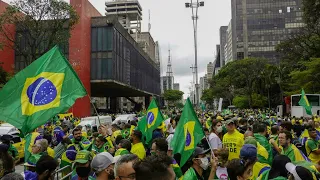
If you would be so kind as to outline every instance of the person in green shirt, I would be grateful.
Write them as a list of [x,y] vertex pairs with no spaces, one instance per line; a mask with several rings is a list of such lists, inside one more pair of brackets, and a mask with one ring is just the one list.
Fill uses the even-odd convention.
[[93,173],[90,166],[92,159],[92,157],[90,152],[85,150],[82,150],[77,153],[75,161],[75,171],[72,176],[71,180],[80,180],[78,179],[85,180],[95,180],[95,178],[94,171]]
[[76,149],[82,150],[86,150],[91,151],[92,145],[90,141],[86,138],[82,136],[82,130],[79,128],[75,128],[72,133],[73,134],[73,138],[71,140],[72,144],[76,144],[74,145],[78,148]]
[[[210,150],[203,150],[202,148],[198,147],[196,147],[190,159],[192,162],[192,166],[187,170],[183,176],[182,180],[204,180],[204,171],[208,169],[210,165],[210,163],[206,155],[209,151]],[[217,164],[215,160],[212,160],[211,163],[211,167],[210,174],[208,179],[214,179],[216,172]]]
[[293,144],[291,144],[292,138],[292,134],[288,131],[281,131],[279,134],[279,144],[283,147],[281,153],[283,155],[285,155],[289,157],[292,162],[304,161],[308,160],[298,148]]
[[311,137],[307,140],[305,145],[307,156],[313,163],[318,164],[320,161],[320,151],[319,146],[320,148],[320,143],[318,139],[317,141],[317,132],[315,128],[310,128],[308,129],[309,137]]
[[117,151],[115,152],[115,156],[120,156],[118,155],[122,156],[120,155],[130,154],[131,148],[131,143],[130,141],[126,139],[122,139],[119,143]]
[[105,138],[101,135],[100,135],[95,139],[95,143],[93,145],[92,150],[97,154],[103,152],[108,152],[112,147],[109,142],[108,142],[106,138]]
[[273,156],[273,151],[271,146],[267,138],[266,139],[267,131],[267,125],[263,123],[257,123],[259,124],[254,124],[253,127],[254,136],[257,141],[261,145],[267,150],[268,154],[267,164],[271,165],[272,164]]

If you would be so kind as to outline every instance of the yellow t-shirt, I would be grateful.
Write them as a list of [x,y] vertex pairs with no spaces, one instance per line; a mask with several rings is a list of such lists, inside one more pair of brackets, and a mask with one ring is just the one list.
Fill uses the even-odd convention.
[[314,163],[317,164],[320,160],[320,155],[318,154],[312,153],[312,151],[314,151],[318,150],[320,143],[320,142],[312,139],[308,139],[305,145],[306,150],[308,158]]
[[234,159],[239,158],[241,149],[244,144],[244,135],[239,132],[240,131],[235,130],[235,132],[231,134],[227,133],[223,136],[223,146],[229,149],[229,153],[228,160],[230,160]]
[[136,154],[139,158],[140,159],[142,160],[143,159],[146,157],[146,152],[144,147],[142,143],[141,142],[133,145],[132,143],[131,153],[134,154]]
[[119,135],[121,135],[121,130],[117,130],[113,132],[111,138],[112,142],[115,142],[116,137]]
[[47,150],[48,155],[54,158],[55,153],[53,149],[50,147],[48,147]]

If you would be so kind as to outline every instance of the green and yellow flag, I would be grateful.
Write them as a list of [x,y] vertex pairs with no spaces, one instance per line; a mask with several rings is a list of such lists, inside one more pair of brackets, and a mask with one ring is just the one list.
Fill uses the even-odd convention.
[[299,105],[304,107],[306,111],[306,112],[308,115],[312,115],[312,110],[311,112],[312,107],[309,102],[306,95],[305,94],[304,89],[302,89],[301,92],[301,98],[299,102],[298,103]]
[[146,114],[138,123],[137,129],[141,131],[144,137],[145,135],[146,139],[145,143],[148,144],[152,139],[152,135],[154,130],[158,128],[162,123],[164,120],[164,118],[161,112],[158,107],[155,99],[153,98],[147,110]]
[[60,53],[58,46],[56,46],[36,60],[27,67],[15,75],[4,87],[0,92],[0,119],[9,123],[21,130],[22,135],[25,135],[45,123],[54,116],[59,113],[67,111],[75,102],[77,98],[84,97],[87,93],[82,83],[66,58]]
[[173,147],[173,154],[177,154],[178,153],[181,155],[180,166],[181,167],[185,164],[192,154],[197,145],[202,139],[205,135],[203,131],[203,129],[200,122],[199,121],[190,101],[188,97],[186,102],[181,116],[178,125],[177,125],[173,139],[171,143],[171,147]]

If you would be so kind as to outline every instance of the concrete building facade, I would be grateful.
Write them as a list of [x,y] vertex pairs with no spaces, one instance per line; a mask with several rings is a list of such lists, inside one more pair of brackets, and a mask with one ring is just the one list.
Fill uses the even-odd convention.
[[162,84],[160,84],[161,88],[161,91],[162,95],[166,90],[173,90],[174,88],[174,77],[172,76],[162,76],[161,79],[160,83]]
[[142,49],[146,52],[153,61],[157,63],[156,58],[156,45],[153,38],[149,32],[142,32],[138,34],[138,37],[137,42]]
[[180,84],[178,83],[174,83],[173,86],[173,90],[179,90],[180,92]]
[[275,52],[275,47],[282,41],[289,37],[291,33],[296,33],[298,29],[304,26],[302,18],[302,0],[283,0],[279,1],[271,0],[231,0],[232,12],[232,52],[234,60],[241,59],[248,57],[260,57],[268,59],[272,63],[278,63],[280,58],[278,53]]
[[224,47],[225,45],[224,52],[225,50],[224,54],[225,58],[224,56],[225,63],[224,65],[233,60],[232,45],[232,24],[230,20],[226,33],[226,41]]
[[219,31],[220,39],[220,62],[221,66],[224,66],[225,64],[225,45],[227,41],[227,32],[228,26],[221,26]]

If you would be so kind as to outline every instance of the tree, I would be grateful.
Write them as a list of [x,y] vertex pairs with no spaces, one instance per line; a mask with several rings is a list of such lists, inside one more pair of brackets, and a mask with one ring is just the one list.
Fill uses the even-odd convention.
[[[70,32],[78,21],[79,17],[73,7],[64,1],[58,0],[14,0],[11,5],[7,7],[4,13],[0,15],[0,40],[0,44],[7,46],[15,50],[15,52],[23,57],[26,66],[57,44],[64,46],[68,45],[68,41],[70,37]],[[13,25],[16,25],[16,34],[12,34],[9,28]]]
[[249,103],[248,98],[247,96],[239,95],[241,96],[236,96],[233,100],[233,105],[237,107],[238,108],[242,109],[247,108],[249,107]]
[[320,93],[320,58],[312,58],[311,60],[306,62],[302,62],[301,64],[303,68],[295,70],[290,73],[290,77],[292,78],[292,86],[297,90],[291,93],[299,93],[302,87],[303,88],[309,92],[316,93]]
[[176,90],[166,90],[163,95],[165,100],[169,102],[170,104],[170,105],[174,106],[177,101],[182,100],[182,97],[184,93],[182,91]]
[[205,89],[202,94],[201,100],[205,102],[207,104],[212,105],[213,103],[214,98],[213,96],[212,89]]

